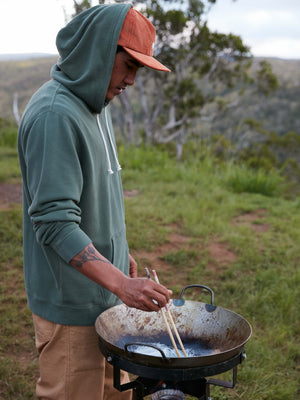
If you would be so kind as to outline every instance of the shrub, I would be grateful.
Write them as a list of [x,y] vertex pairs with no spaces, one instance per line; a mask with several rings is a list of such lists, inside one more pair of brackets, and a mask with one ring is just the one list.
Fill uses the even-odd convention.
[[9,121],[2,118],[0,118],[0,147],[3,147],[16,148],[17,142],[17,125]]
[[280,176],[278,172],[274,171],[266,172],[263,169],[253,170],[244,166],[235,166],[231,165],[225,177],[225,185],[231,190],[236,193],[240,193],[244,192],[251,193],[256,193],[272,197],[280,194],[282,189],[282,184],[283,180]]

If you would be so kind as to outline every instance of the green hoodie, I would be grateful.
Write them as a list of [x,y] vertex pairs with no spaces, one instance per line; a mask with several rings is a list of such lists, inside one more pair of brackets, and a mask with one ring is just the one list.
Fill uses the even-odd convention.
[[18,136],[18,150],[23,182],[24,273],[29,308],[36,314],[55,323],[71,325],[93,325],[97,316],[106,309],[120,303],[119,299],[109,291],[98,285],[69,265],[71,259],[92,242],[99,252],[128,276],[129,260],[125,229],[123,194],[109,107],[104,101],[109,84],[121,28],[130,5],[114,4],[93,7],[77,16],[57,34],[57,46],[60,57],[51,72],[52,79],[41,87],[32,97],[23,115]]

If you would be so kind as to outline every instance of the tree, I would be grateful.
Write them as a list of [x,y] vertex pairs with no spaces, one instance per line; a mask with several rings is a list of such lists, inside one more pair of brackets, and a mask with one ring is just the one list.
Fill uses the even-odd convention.
[[[201,110],[205,104],[213,101],[218,98],[218,94],[226,88],[232,88],[238,84],[245,87],[254,82],[248,75],[252,57],[249,48],[244,45],[240,37],[232,34],[227,35],[209,30],[205,19],[207,14],[208,6],[212,6],[217,0],[209,1],[192,0],[185,2],[178,0],[150,0],[142,3],[147,5],[144,13],[151,19],[157,30],[158,45],[156,51],[162,62],[170,67],[173,73],[166,75],[152,71],[152,76],[155,84],[147,90],[145,74],[138,82],[140,87],[153,93],[143,94],[148,100],[149,107],[144,107],[145,121],[151,121],[151,125],[144,129],[147,142],[163,142],[176,141],[178,158],[180,158],[183,145],[189,136],[189,134],[193,134],[192,123],[196,120],[201,118]],[[263,62],[258,73],[258,89],[266,94],[277,85],[268,62]],[[149,99],[156,99],[155,103],[149,104]]]
[[73,17],[77,15],[83,11],[92,7],[92,1],[90,0],[84,0],[80,2],[75,0],[73,0],[74,6],[74,14],[71,16]]
[[[172,73],[163,73],[152,70],[140,71],[137,77],[138,96],[143,115],[143,141],[148,144],[176,142],[177,155],[180,159],[183,146],[190,134],[195,134],[192,127],[198,125],[194,122],[201,119],[201,111],[204,105],[217,99],[219,93],[226,88],[232,88],[236,85],[245,86],[254,83],[249,78],[247,72],[251,64],[252,57],[249,48],[242,41],[241,37],[231,34],[225,34],[209,31],[206,20],[207,13],[217,0],[187,0],[147,0],[133,2],[135,7],[143,12],[153,23],[157,32],[155,55],[161,62],[170,67]],[[120,97],[122,112],[126,114],[126,131],[122,125],[122,132],[131,142],[134,138],[133,125],[133,110],[131,97],[124,93]],[[274,83],[272,72],[267,64],[263,64],[258,76],[258,89],[267,94]],[[80,4],[90,3],[85,1]],[[106,3],[105,0],[98,3]]]

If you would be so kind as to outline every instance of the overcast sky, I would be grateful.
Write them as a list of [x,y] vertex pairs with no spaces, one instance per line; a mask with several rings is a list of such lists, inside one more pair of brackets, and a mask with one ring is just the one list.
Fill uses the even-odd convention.
[[[300,58],[300,0],[217,0],[217,4],[213,6],[207,17],[209,27],[222,33],[233,33],[241,36],[245,44],[249,45],[254,56],[271,56],[283,58]],[[64,5],[69,13],[73,12],[73,0],[0,0],[0,54],[26,53],[37,52],[56,54],[55,40],[57,32],[65,23],[65,18],[62,6]],[[98,4],[96,0],[92,4]]]

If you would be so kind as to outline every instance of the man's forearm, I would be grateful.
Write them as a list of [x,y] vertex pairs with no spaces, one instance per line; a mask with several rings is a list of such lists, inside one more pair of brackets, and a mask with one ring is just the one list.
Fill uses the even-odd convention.
[[85,263],[91,261],[99,261],[103,262],[107,264],[111,264],[109,261],[98,252],[97,251],[92,244],[90,244],[71,260],[70,264],[75,267],[78,268],[82,268]]
[[95,282],[109,290],[113,293],[117,295],[121,287],[128,278],[119,270],[108,260],[97,251],[93,244],[89,244],[79,253],[70,261],[70,265],[71,265],[84,275]]
[[166,305],[170,298],[171,293],[168,289],[152,280],[145,278],[136,278],[136,262],[130,257],[133,278],[129,278],[98,252],[96,248],[91,243],[78,254],[71,260],[70,264],[80,272],[90,279],[113,293],[123,301],[127,306],[137,308],[146,311],[159,311],[160,308]]

